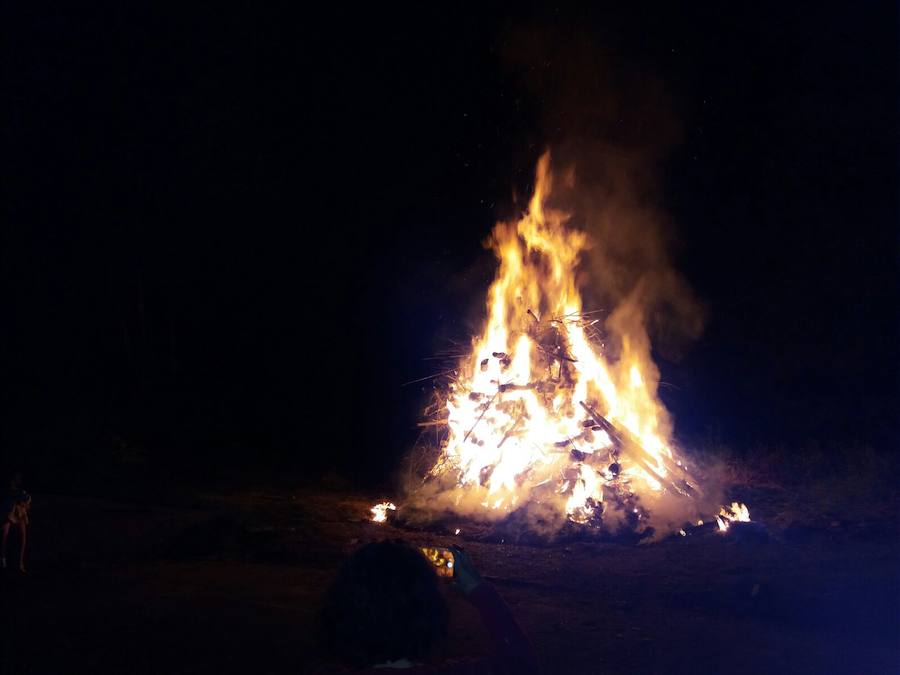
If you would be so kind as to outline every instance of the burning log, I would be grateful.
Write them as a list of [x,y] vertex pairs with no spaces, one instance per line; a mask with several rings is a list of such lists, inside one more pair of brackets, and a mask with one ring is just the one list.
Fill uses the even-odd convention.
[[604,430],[613,442],[621,446],[625,444],[625,439],[621,436],[616,428],[604,417],[598,413],[589,405],[582,401],[580,404],[587,412],[596,426],[596,430]]
[[535,388],[535,384],[531,383],[524,385],[520,385],[513,383],[508,383],[499,385],[499,392],[504,393],[508,391],[519,390],[529,390]]
[[421,428],[436,427],[441,427],[446,426],[447,422],[447,417],[442,419],[425,421],[417,423],[417,427]]
[[[634,460],[657,481],[685,497],[691,497],[690,492],[677,485],[676,483],[660,474],[645,457],[649,455],[631,434],[626,431],[620,431],[608,420],[583,401],[579,403],[597,424],[620,446],[629,445],[638,450],[634,454]],[[660,457],[665,465],[667,470],[673,473],[685,475],[684,469],[664,457]],[[695,487],[685,481],[688,488],[694,491],[699,492]]]

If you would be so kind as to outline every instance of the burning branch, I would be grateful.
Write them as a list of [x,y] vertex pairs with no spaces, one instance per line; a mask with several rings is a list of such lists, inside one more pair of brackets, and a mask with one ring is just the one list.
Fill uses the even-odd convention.
[[[680,487],[674,482],[665,477],[654,468],[646,457],[651,456],[628,431],[619,431],[612,423],[583,401],[579,403],[591,417],[609,436],[620,448],[627,445],[632,446],[635,450],[633,459],[639,463],[643,469],[649,473],[661,484],[666,486],[685,497],[694,497],[690,492]],[[685,470],[664,456],[658,455],[653,459],[660,459],[668,472],[687,476]],[[691,491],[702,494],[698,489],[685,480],[686,485]]]
[[463,439],[464,443],[468,438],[474,429],[483,418],[488,409],[490,408],[494,401],[500,393],[500,389],[498,387],[498,391],[495,393],[487,404],[483,406],[483,410],[472,426],[466,433]]

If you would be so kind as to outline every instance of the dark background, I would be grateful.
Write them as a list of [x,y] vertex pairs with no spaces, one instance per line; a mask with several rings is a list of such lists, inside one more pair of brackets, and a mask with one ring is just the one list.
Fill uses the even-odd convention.
[[[679,438],[717,440],[748,454],[760,446],[865,443],[892,451],[898,428],[897,14],[891,3],[827,10],[818,5],[567,10],[529,5],[487,11],[454,7],[317,10],[291,5],[140,8],[133,4],[52,10],[23,2],[4,9],[2,301],[0,441],[8,463],[26,467],[33,486],[74,486],[125,465],[154,467],[164,476],[237,481],[264,476],[298,481],[333,469],[363,484],[388,477],[416,437],[415,423],[430,385],[401,385],[438,370],[429,358],[452,338],[467,341],[492,272],[491,257],[480,245],[495,220],[516,215],[513,193],[526,194],[538,154],[584,130],[553,89],[559,73],[575,72],[591,90],[591,69],[575,63],[511,63],[508,53],[532,39],[593,44],[612,82],[660,82],[678,133],[658,162],[661,207],[671,219],[674,261],[708,309],[706,331],[679,359],[657,358]],[[628,109],[626,96],[620,110],[622,125],[593,130],[614,143],[641,145],[646,111]]]

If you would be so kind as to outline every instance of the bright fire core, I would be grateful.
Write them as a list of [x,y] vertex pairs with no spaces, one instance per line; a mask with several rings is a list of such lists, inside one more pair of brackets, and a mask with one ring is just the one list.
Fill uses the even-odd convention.
[[[569,215],[546,205],[552,184],[548,155],[539,160],[534,194],[524,215],[516,222],[498,222],[490,241],[500,266],[487,298],[487,320],[481,335],[474,339],[470,354],[463,358],[444,405],[447,435],[429,478],[440,485],[438,500],[446,508],[501,515],[526,506],[541,513],[547,524],[566,520],[611,529],[624,526],[641,530],[641,520],[654,516],[654,527],[676,532],[680,524],[704,516],[703,493],[670,446],[670,420],[656,395],[659,373],[650,356],[650,345],[636,298],[626,298],[606,320],[584,311],[576,280],[576,268],[588,242],[585,232],[567,225]],[[616,342],[616,355],[606,354],[606,338]]]

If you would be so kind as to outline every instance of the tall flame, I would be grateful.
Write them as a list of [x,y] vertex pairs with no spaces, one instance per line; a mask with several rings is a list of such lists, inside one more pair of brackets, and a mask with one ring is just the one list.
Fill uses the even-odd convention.
[[[700,492],[670,447],[668,414],[655,395],[660,373],[650,358],[648,340],[635,303],[626,300],[606,323],[617,327],[621,345],[616,360],[605,353],[602,338],[603,321],[584,311],[575,272],[588,241],[584,231],[567,226],[570,215],[547,206],[552,184],[549,154],[538,160],[535,189],[526,213],[516,222],[499,222],[489,242],[499,261],[498,273],[487,294],[487,320],[481,335],[474,338],[471,353],[463,359],[446,401],[448,435],[430,476],[452,479],[449,494],[452,504],[476,501],[484,511],[508,512],[529,501],[545,504],[573,521],[583,523],[635,523],[668,498],[688,502]],[[681,507],[679,517],[692,509]]]

